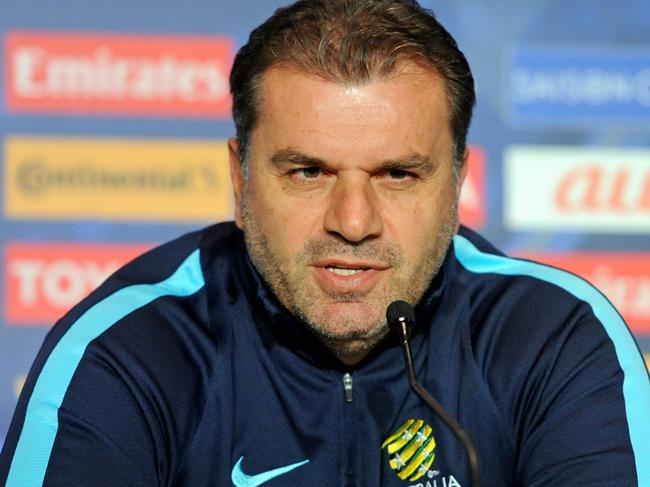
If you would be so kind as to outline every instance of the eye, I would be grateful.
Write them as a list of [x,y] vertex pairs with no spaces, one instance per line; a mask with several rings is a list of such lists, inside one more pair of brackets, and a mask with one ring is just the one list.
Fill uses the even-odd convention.
[[401,180],[406,179],[409,175],[409,173],[403,170],[395,169],[393,169],[387,172],[390,179],[397,180]]
[[323,171],[319,168],[314,166],[315,167],[307,167],[296,170],[296,173],[300,176],[306,179],[314,179],[321,175]]
[[321,168],[317,166],[307,166],[300,168],[294,169],[290,171],[289,176],[292,181],[297,184],[314,184],[323,181],[323,177],[327,175],[325,171]]
[[397,168],[387,168],[381,171],[377,174],[378,178],[386,188],[397,189],[406,189],[411,187],[419,178],[417,174],[409,170]]

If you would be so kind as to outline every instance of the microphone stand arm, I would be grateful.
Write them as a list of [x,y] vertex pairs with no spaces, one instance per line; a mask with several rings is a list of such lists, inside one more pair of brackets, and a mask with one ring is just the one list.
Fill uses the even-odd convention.
[[416,379],[410,344],[408,338],[408,326],[406,320],[399,320],[399,335],[402,342],[402,348],[407,369],[409,382],[411,387],[422,400],[430,406],[445,424],[453,433],[461,444],[466,452],[472,487],[480,487],[480,473],[478,456],[475,448],[468,434],[444,409],[428,392]]

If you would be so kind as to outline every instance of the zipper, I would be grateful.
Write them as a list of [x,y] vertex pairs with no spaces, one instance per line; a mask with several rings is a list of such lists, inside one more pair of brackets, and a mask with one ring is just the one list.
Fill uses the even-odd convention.
[[353,380],[351,374],[346,372],[343,376],[343,385],[344,389],[345,401],[349,403],[353,401]]
[[355,405],[353,401],[353,378],[351,373],[345,372],[342,378],[344,394],[344,401],[342,409],[343,416],[341,424],[343,428],[342,435],[343,442],[341,452],[341,459],[342,463],[341,478],[339,484],[342,487],[354,487],[358,485],[356,467],[356,441],[357,437],[356,433],[355,414]]

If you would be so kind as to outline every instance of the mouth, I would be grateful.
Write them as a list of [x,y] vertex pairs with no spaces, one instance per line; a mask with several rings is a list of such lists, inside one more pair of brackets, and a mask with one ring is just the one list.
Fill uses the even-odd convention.
[[371,269],[371,267],[349,267],[334,265],[328,265],[323,268],[339,276],[352,276],[356,275],[360,273]]
[[389,266],[372,262],[348,262],[341,260],[328,259],[313,264],[317,280],[322,288],[334,292],[362,292],[367,291],[376,286]]
[[354,275],[361,272],[374,270],[379,271],[383,271],[390,267],[389,265],[383,263],[366,260],[360,260],[350,261],[338,258],[325,258],[311,264],[315,267],[323,268],[339,275]]

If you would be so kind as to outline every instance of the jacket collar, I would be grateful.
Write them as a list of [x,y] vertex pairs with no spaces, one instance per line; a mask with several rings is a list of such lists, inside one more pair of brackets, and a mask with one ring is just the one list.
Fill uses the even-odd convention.
[[[290,349],[304,360],[318,367],[348,371],[351,369],[340,362],[307,326],[303,321],[296,317],[281,304],[252,262],[246,248],[243,232],[237,229],[231,240],[231,254],[234,258],[234,271],[243,286],[238,289],[245,293],[254,310],[255,314],[260,317],[258,323],[263,340],[265,335],[272,334],[269,343],[277,343]],[[439,271],[433,279],[420,301],[415,307],[416,325],[412,332],[412,343],[414,347],[428,335],[429,329],[448,283],[454,270],[453,245],[451,245]],[[366,367],[386,354],[389,349],[393,351],[389,354],[394,358],[395,353],[401,354],[396,337],[390,334],[374,348],[354,369]]]

